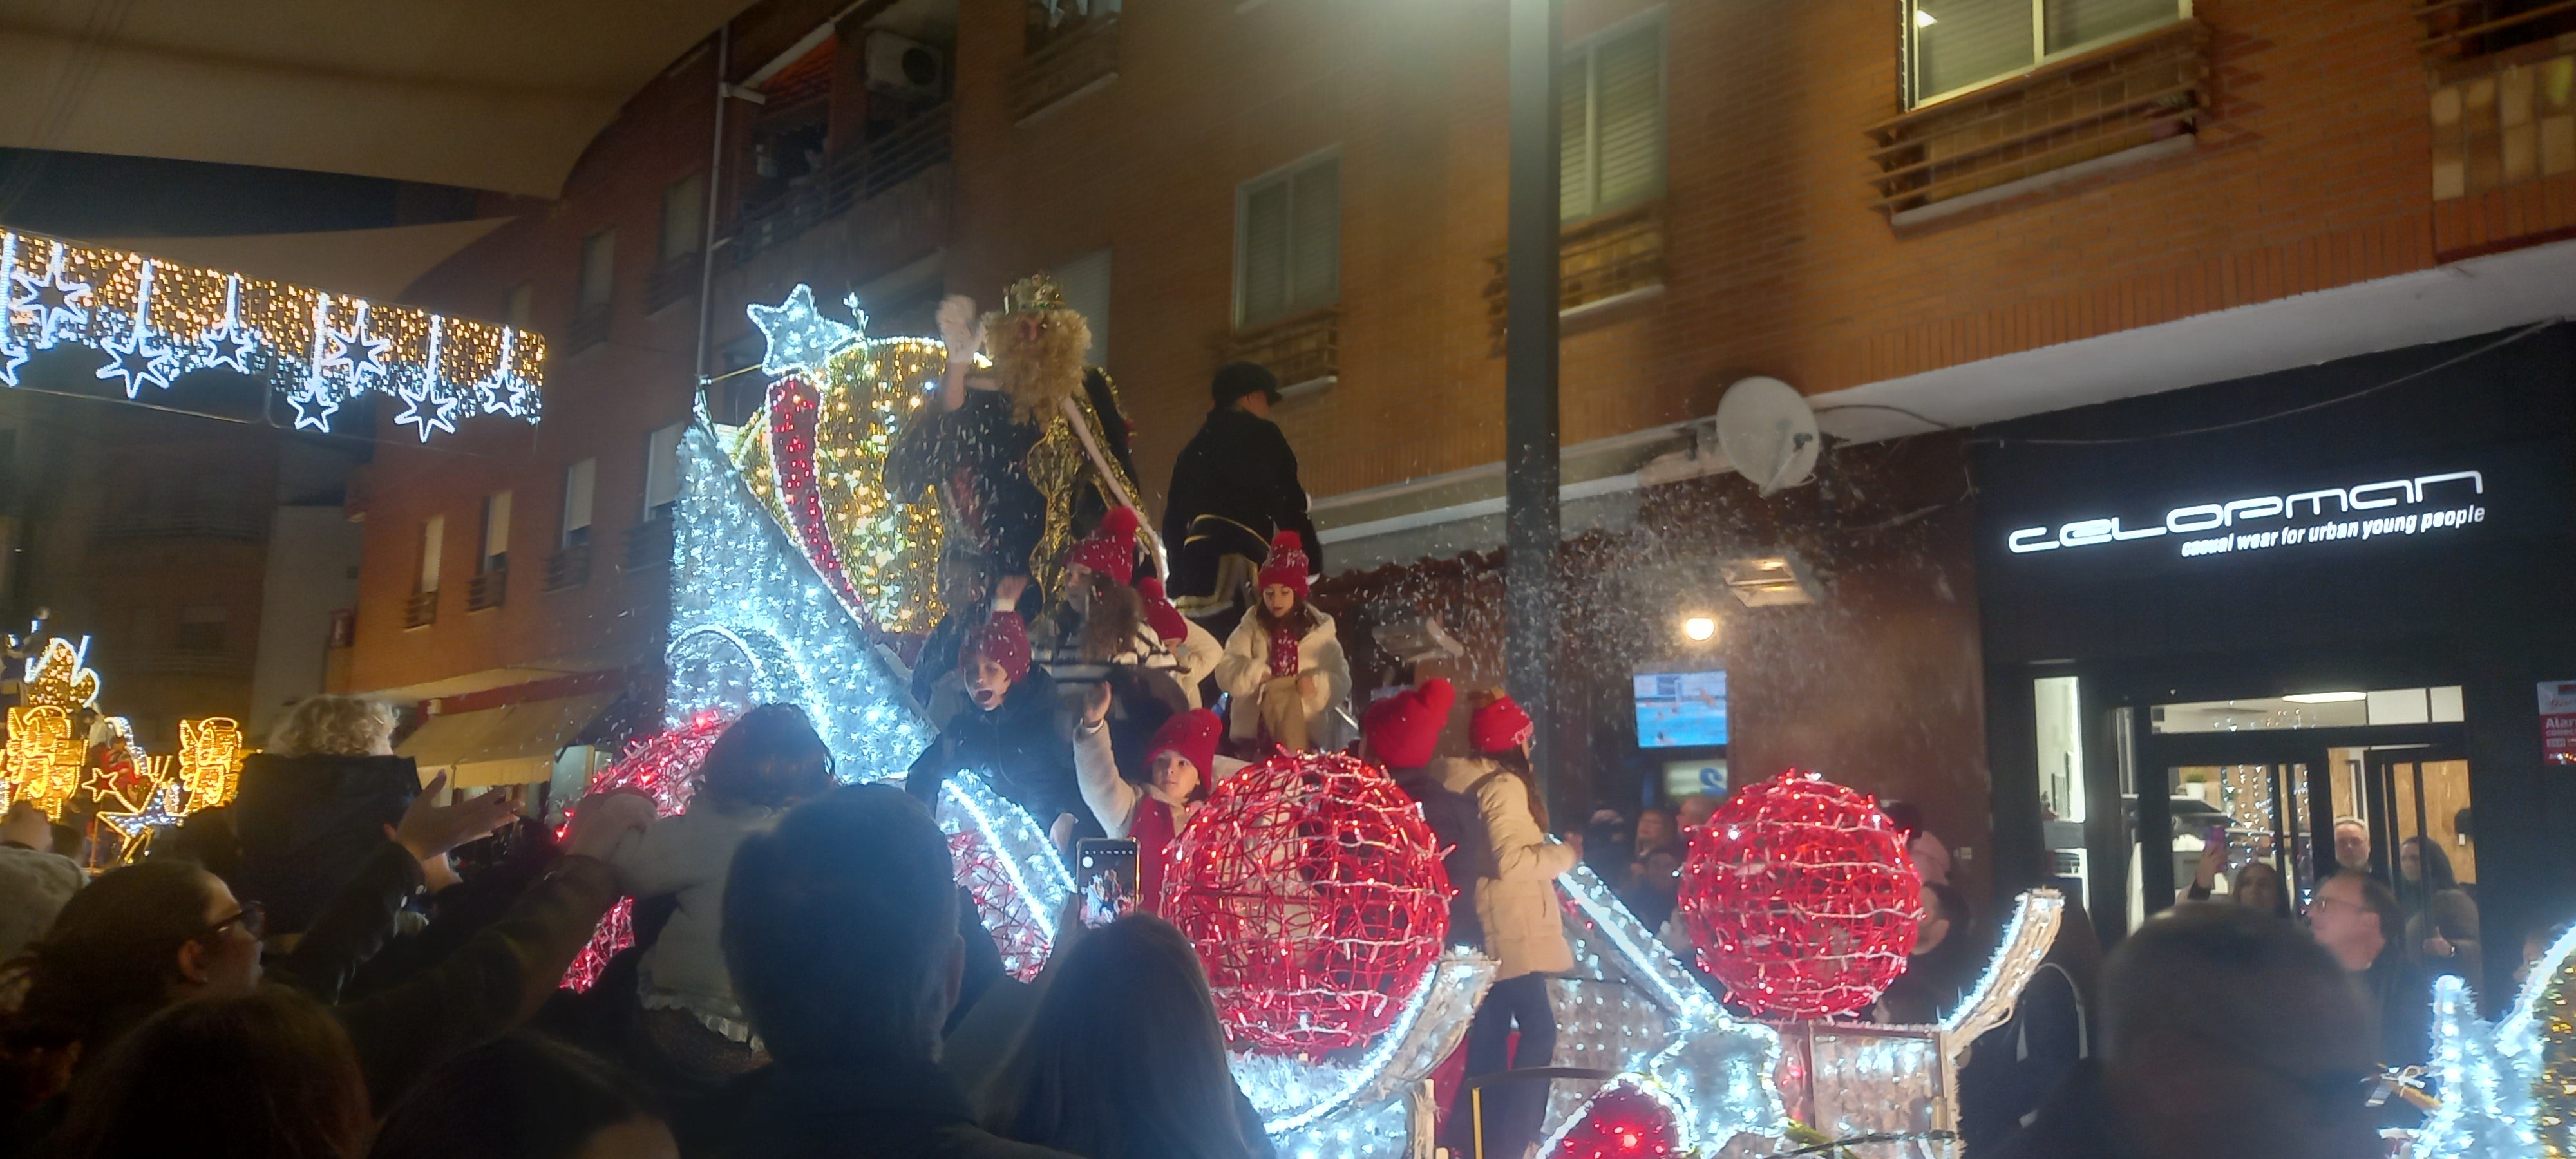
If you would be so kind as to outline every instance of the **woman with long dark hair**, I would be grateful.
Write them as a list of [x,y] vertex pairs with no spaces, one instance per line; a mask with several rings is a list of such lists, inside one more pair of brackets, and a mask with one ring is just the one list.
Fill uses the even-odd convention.
[[83,1076],[70,1099],[68,1116],[47,1154],[58,1159],[156,1159],[182,1155],[218,1159],[353,1159],[363,1151],[371,1124],[368,1094],[354,1049],[339,1022],[312,997],[271,985],[239,994],[182,1001],[141,1022]]
[[1272,1149],[1233,1078],[1207,982],[1194,949],[1176,928],[1156,917],[1137,913],[1084,933],[1051,964],[1038,1005],[1020,1041],[985,1091],[985,1125],[998,1135],[1094,1159],[1267,1159]]
[[2437,842],[2416,835],[2400,843],[2401,898],[2406,914],[2405,946],[2431,973],[2459,974],[2475,985],[2483,982],[2479,911],[2476,903],[2460,885],[2447,854]]
[[645,1035],[676,1077],[691,1084],[711,1086],[765,1064],[767,1057],[754,1047],[751,1027],[735,996],[721,950],[722,901],[734,853],[748,835],[769,831],[786,811],[834,785],[831,754],[802,710],[790,705],[763,705],[750,710],[728,727],[707,753],[696,794],[683,814],[655,821],[647,830],[620,843],[610,859],[627,891],[639,901],[676,894],[678,908],[640,962],[639,994]]

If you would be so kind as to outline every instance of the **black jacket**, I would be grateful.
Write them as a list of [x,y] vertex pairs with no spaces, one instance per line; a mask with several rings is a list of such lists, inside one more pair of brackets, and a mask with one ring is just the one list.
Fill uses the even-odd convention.
[[1024,808],[1043,830],[1062,812],[1087,818],[1073,761],[1070,732],[1058,721],[1058,693],[1053,679],[1043,668],[1032,666],[1025,677],[1013,683],[999,708],[989,713],[970,705],[950,718],[934,741],[913,763],[906,780],[907,791],[936,812],[939,787],[949,775],[961,769],[975,771],[997,792]]
[[2131,1159],[2138,1154],[2127,1142],[2103,1088],[2099,1064],[2089,1060],[2077,1063],[2071,1073],[2039,1107],[2032,1121],[1985,1154],[1985,1159]]
[[979,1128],[968,1100],[951,1076],[925,1061],[911,1066],[885,1064],[839,1069],[814,1069],[774,1065],[748,1075],[729,1088],[724,1103],[732,1107],[716,1155],[751,1159],[1072,1159],[1064,1153],[1004,1139]]
[[1219,559],[1228,554],[1245,556],[1257,564],[1266,557],[1270,539],[1279,530],[1299,533],[1313,573],[1322,574],[1325,560],[1310,517],[1294,451],[1276,423],[1231,405],[1212,411],[1175,461],[1162,530],[1173,559],[1169,593],[1175,599],[1231,595],[1216,592]]
[[231,810],[241,855],[231,883],[239,897],[264,904],[272,933],[301,933],[366,860],[385,844],[384,827],[397,823],[421,786],[412,758],[387,756],[312,755],[289,757],[253,753],[246,762]]

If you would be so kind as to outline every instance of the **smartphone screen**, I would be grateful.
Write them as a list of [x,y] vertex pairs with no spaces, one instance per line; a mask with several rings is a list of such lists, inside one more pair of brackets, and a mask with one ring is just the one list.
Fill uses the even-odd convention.
[[1081,920],[1088,927],[1102,927],[1135,910],[1138,903],[1138,843],[1132,839],[1086,838],[1075,843],[1075,883],[1081,898]]

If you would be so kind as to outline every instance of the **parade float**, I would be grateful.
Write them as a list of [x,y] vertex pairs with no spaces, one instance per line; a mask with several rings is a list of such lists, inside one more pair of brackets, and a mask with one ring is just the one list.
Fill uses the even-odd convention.
[[0,637],[0,647],[22,665],[13,702],[5,708],[5,740],[0,740],[0,804],[28,801],[53,822],[86,822],[91,828],[92,869],[132,862],[146,853],[155,835],[180,823],[188,814],[225,805],[233,799],[248,749],[238,722],[227,716],[180,720],[177,753],[149,754],[126,718],[100,708],[101,677],[87,665],[88,640],[47,634],[40,619],[24,633]]
[[[2003,1022],[2056,935],[2064,902],[2051,890],[2026,893],[2009,908],[1995,955],[1961,1003],[1929,1026],[1851,1022],[1903,967],[1920,882],[1887,820],[1866,797],[1795,771],[1737,794],[1698,836],[1685,875],[1682,911],[1705,982],[1582,866],[1557,880],[1577,969],[1551,983],[1559,1031],[1556,1064],[1594,1077],[1556,1081],[1542,1131],[1542,1155],[1843,1153],[1855,1156],[1957,1155],[1957,1071],[1972,1040]],[[699,418],[682,438],[666,730],[602,773],[594,785],[643,788],[669,813],[684,807],[697,763],[728,721],[755,703],[795,703],[810,715],[846,780],[898,777],[934,736],[907,680],[920,637],[938,618],[942,522],[935,497],[890,494],[884,465],[904,418],[932,401],[948,352],[934,338],[878,337],[820,312],[805,286],[780,306],[751,309],[768,336],[766,405],[739,427]],[[1169,914],[1201,950],[1232,1046],[1235,1072],[1285,1157],[1319,1159],[1431,1155],[1434,1069],[1458,1047],[1495,966],[1481,955],[1444,945],[1443,879],[1421,821],[1375,767],[1347,756],[1283,753],[1229,779],[1176,843]],[[967,773],[946,780],[937,813],[959,870],[1009,971],[1026,980],[1043,965],[1074,882],[1041,823]],[[2444,1027],[2447,1070],[2487,1077],[2483,1091],[2527,1091],[2543,1064],[2533,991],[2502,1029],[2465,1021],[2454,989]],[[1098,410],[1066,400],[1038,443],[1059,483],[1089,471],[1103,495],[1123,501],[1131,484],[1102,458]],[[2529,1097],[2503,1093],[2440,1121],[2453,1138],[2536,1131]],[[567,980],[584,984],[627,938],[619,910]],[[2502,1154],[2458,1146],[2426,1154]],[[1051,516],[1049,541],[1071,541]]]

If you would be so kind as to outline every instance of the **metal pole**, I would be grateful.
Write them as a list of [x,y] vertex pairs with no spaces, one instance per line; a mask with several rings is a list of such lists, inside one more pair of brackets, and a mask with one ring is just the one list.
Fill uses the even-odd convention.
[[1533,757],[1546,789],[1554,791],[1555,728],[1549,671],[1554,659],[1557,613],[1552,595],[1553,555],[1560,538],[1558,385],[1560,193],[1558,63],[1561,35],[1560,0],[1511,0],[1509,15],[1509,162],[1506,372],[1506,540],[1507,544],[1505,673],[1508,690],[1534,720]]
[[[697,341],[692,369],[696,393],[710,389],[708,361],[712,322],[715,235],[719,220],[720,175],[725,162],[725,122],[728,114],[729,82],[730,19],[721,26],[714,54],[714,121],[711,137],[711,161],[703,187],[705,201],[702,234],[700,241],[701,283],[698,298]],[[709,414],[720,414],[714,398],[702,400]]]

